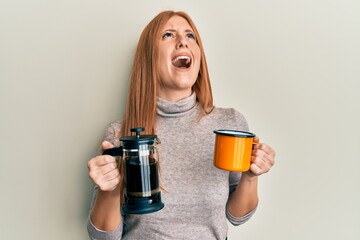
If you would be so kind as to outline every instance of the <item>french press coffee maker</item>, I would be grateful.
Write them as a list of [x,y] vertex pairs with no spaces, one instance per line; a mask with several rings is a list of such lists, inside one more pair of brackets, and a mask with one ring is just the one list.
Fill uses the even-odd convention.
[[132,128],[130,132],[135,132],[135,136],[126,136],[119,138],[123,146],[105,150],[103,154],[106,154],[114,156],[119,156],[123,158],[122,164],[124,164],[125,190],[125,194],[124,211],[131,214],[143,214],[155,212],[162,209],[164,205],[161,200],[161,194],[159,185],[158,166],[158,161],[156,158],[156,151],[155,147],[157,136],[155,135],[139,135],[146,129],[142,128]]

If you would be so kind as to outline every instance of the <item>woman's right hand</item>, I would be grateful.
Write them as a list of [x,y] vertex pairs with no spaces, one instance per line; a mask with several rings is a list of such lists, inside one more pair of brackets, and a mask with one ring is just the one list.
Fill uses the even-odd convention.
[[[108,155],[101,155],[93,158],[88,161],[88,175],[97,186],[103,191],[112,191],[116,189],[119,184],[121,177],[117,165],[115,157]],[[107,149],[115,147],[110,142],[104,141],[102,144],[102,152]]]

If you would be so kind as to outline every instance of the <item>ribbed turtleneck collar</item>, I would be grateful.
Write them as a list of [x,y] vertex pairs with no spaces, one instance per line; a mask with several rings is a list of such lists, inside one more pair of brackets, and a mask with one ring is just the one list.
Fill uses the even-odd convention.
[[192,95],[186,98],[180,100],[176,102],[172,102],[161,98],[159,96],[157,99],[157,112],[160,116],[171,117],[176,117],[181,116],[189,112],[196,107],[197,103],[196,99],[196,95],[194,92]]

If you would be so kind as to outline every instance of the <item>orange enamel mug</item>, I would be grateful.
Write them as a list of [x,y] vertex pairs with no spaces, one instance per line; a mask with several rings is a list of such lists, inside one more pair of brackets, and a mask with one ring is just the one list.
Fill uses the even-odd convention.
[[240,172],[244,172],[249,170],[251,161],[252,146],[257,143],[253,142],[255,134],[249,132],[232,130],[215,130],[214,132],[216,135],[215,139],[214,158],[214,166],[220,169],[229,171]]

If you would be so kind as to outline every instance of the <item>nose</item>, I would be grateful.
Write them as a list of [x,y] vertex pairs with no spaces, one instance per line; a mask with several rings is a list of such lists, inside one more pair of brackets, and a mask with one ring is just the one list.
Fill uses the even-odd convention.
[[184,37],[179,37],[177,42],[176,45],[176,49],[185,48],[187,48],[188,47],[186,38]]

